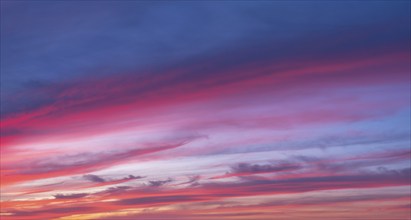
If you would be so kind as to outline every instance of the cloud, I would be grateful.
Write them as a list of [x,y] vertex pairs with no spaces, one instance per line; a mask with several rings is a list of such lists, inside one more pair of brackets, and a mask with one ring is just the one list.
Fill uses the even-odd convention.
[[394,170],[384,169],[373,172],[364,172],[353,174],[316,174],[306,173],[309,175],[299,174],[295,176],[291,175],[284,179],[272,178],[271,179],[265,178],[245,178],[238,182],[222,182],[202,183],[200,188],[205,191],[218,197],[232,197],[258,195],[285,194],[338,189],[363,188],[369,188],[393,186],[401,186],[410,184],[410,168],[404,168],[406,169]]
[[198,196],[192,195],[176,195],[172,196],[159,196],[147,197],[137,198],[125,199],[117,202],[114,204],[121,205],[139,205],[162,204],[166,203],[167,204],[173,203],[188,202],[201,200],[202,198]]
[[117,186],[113,187],[110,187],[103,191],[98,193],[99,194],[107,194],[109,195],[116,194],[124,192],[133,188],[134,187],[128,186]]
[[145,176],[140,176],[128,175],[128,176],[123,178],[123,180],[127,180],[140,179],[145,178]]
[[[11,219],[14,219],[14,217],[18,217],[15,219],[27,219],[29,218],[35,220],[40,220],[55,217],[67,215],[94,211],[96,207],[90,206],[71,206],[67,207],[63,207],[45,208],[38,210],[25,210],[13,209],[8,211],[13,214]],[[20,216],[24,216],[24,218],[20,218]],[[8,219],[8,216],[4,218]]]
[[[125,109],[145,109],[149,107],[158,106],[165,108],[170,105],[183,102],[188,103],[203,100],[211,100],[224,97],[228,94],[240,94],[244,91],[276,87],[278,92],[286,88],[323,89],[330,87],[338,88],[356,85],[363,85],[364,81],[370,84],[385,84],[389,79],[401,84],[409,76],[404,74],[407,70],[405,65],[395,65],[395,69],[401,67],[401,71],[394,70],[389,78],[384,70],[365,71],[360,68],[389,65],[400,62],[406,63],[409,57],[404,49],[408,42],[408,33],[395,26],[386,26],[398,32],[398,36],[394,35],[387,30],[381,31],[380,25],[369,29],[369,33],[355,35],[351,34],[361,32],[365,30],[359,27],[353,27],[344,34],[355,42],[355,46],[348,48],[340,45],[341,32],[325,33],[319,36],[301,36],[298,43],[301,47],[296,46],[296,41],[290,41],[281,46],[274,42],[269,41],[261,47],[237,48],[227,52],[218,52],[210,57],[219,57],[211,59],[208,55],[199,60],[171,67],[160,74],[154,71],[147,74],[137,74],[133,71],[99,77],[86,77],[81,80],[60,82],[47,86],[47,102],[41,100],[27,111],[6,110],[14,114],[9,114],[2,121],[3,130],[10,132],[14,130],[19,131],[19,135],[9,136],[8,141],[22,141],[24,137],[41,136],[41,134],[63,133],[68,132],[68,127],[75,126],[78,133],[85,135],[92,129],[88,127],[97,122],[107,122],[107,112],[119,112],[123,114],[113,114],[109,117],[120,117],[125,113]],[[340,111],[339,116],[350,121],[356,120],[377,115],[376,111],[367,111],[365,115],[357,111]],[[313,114],[312,120],[322,119],[321,115],[329,114],[325,118],[338,116],[331,111],[323,114]],[[37,92],[28,87],[24,97]],[[367,52],[363,54],[367,47],[376,49],[378,53]],[[135,117],[148,117],[140,112],[134,112]],[[309,85],[320,80],[321,84],[314,87]],[[372,36],[376,38],[373,42],[363,36]],[[362,50],[357,48],[358,44],[363,44]],[[25,99],[20,105],[27,105]],[[386,47],[390,49],[389,54]]]
[[191,176],[187,177],[190,179],[188,181],[177,184],[179,185],[190,184],[192,186],[198,185],[199,184],[198,182],[201,178],[201,176],[199,175],[194,175],[196,176]]
[[225,175],[217,176],[211,178],[211,179],[215,179],[233,177],[246,176],[256,174],[270,173],[283,172],[295,171],[303,168],[302,167],[301,165],[296,163],[291,163],[269,164],[254,164],[244,163],[240,163],[236,165],[231,167],[231,171],[226,173]]
[[[235,181],[213,182],[203,183],[183,188],[165,188],[161,190],[152,190],[152,185],[133,187],[127,186],[111,187],[103,191],[91,194],[89,202],[94,200],[94,209],[107,212],[129,207],[138,208],[143,208],[148,207],[152,209],[159,206],[196,202],[207,202],[218,201],[223,199],[245,197],[250,196],[284,194],[297,194],[305,192],[321,192],[325,190],[354,189],[366,188],[367,189],[391,186],[408,186],[410,183],[410,168],[395,170],[383,168],[372,172],[367,172],[350,175],[323,175],[307,177],[300,177],[285,179],[242,179]],[[372,195],[366,196],[330,198],[323,201],[329,201],[323,204],[363,201],[368,201],[390,199],[401,199],[401,197],[387,195],[385,196]],[[298,207],[314,204],[317,202],[321,205],[321,200],[307,199],[306,200],[282,202],[276,202],[260,203],[260,207],[281,206],[294,204]],[[55,195],[56,198],[74,200],[76,204],[84,202],[78,199],[89,195],[69,195]],[[47,208],[41,208],[30,212],[34,217],[46,212]],[[154,185],[160,185],[170,181],[170,179],[166,180],[154,181]],[[108,199],[114,198],[116,201],[106,202],[100,202],[101,198]],[[6,203],[5,210],[9,212],[8,205]],[[44,205],[49,201],[42,201]]]
[[[8,183],[9,184],[21,181],[42,178],[48,178],[63,175],[67,175],[88,172],[112,166],[119,163],[123,163],[133,158],[148,154],[156,153],[177,148],[185,145],[196,139],[195,137],[177,143],[152,145],[149,147],[135,147],[130,149],[115,151],[89,152],[85,153],[77,153],[69,155],[61,155],[54,158],[50,157],[46,159],[25,162],[13,165],[9,165],[14,170],[13,178],[2,178],[2,184]],[[95,176],[87,176],[89,181],[103,183],[102,178]],[[130,180],[139,178],[136,176],[129,176]]]
[[296,170],[301,168],[301,166],[296,164],[277,164],[279,165],[265,164],[264,165],[256,164],[240,163],[235,166],[232,167],[232,173],[258,173],[277,172],[288,171],[292,170]]
[[172,180],[173,179],[169,178],[166,180],[157,180],[149,181],[149,186],[158,187],[166,184],[172,182]]
[[83,175],[82,178],[89,181],[97,183],[102,183],[113,184],[118,182],[122,182],[130,180],[141,179],[146,177],[142,176],[139,176],[129,175],[123,178],[117,179],[105,179],[97,175],[91,174],[85,174],[87,175]]
[[[162,192],[155,191],[148,194],[161,195],[161,197],[154,196],[153,202],[162,201],[164,195],[166,200],[174,198],[168,196],[177,195],[194,195],[195,197],[188,197],[190,199],[210,201],[214,201],[218,199],[260,195],[289,194],[296,194],[304,192],[311,192],[316,191],[360,188],[375,188],[391,186],[405,186],[410,184],[410,172],[411,168],[407,168],[394,170],[384,168],[373,172],[365,172],[348,175],[323,175],[303,177],[296,176],[295,178],[290,177],[287,179],[256,179],[248,178],[235,181],[213,182],[203,183],[181,189],[166,188]],[[125,201],[124,204],[139,204],[143,205],[146,201],[149,205],[151,196],[145,196],[146,189],[138,187],[136,188],[127,188],[127,197],[131,197],[134,195],[140,195],[140,197]],[[156,182],[155,185],[159,185],[169,180]],[[113,196],[119,196],[114,190]],[[186,197],[176,197],[184,200]],[[123,204],[120,201],[115,204]],[[359,200],[362,198],[356,198]]]
[[101,183],[106,181],[106,180],[96,175],[90,174],[86,174],[88,175],[83,175],[83,178],[92,182],[94,182]]
[[72,194],[58,194],[54,195],[55,199],[76,199],[85,197],[89,195],[88,193],[76,193]]
[[[92,182],[96,183],[95,186],[99,186],[112,185],[123,183],[134,180],[145,178],[145,176],[140,176],[128,175],[127,177],[115,179],[104,179],[95,175],[92,175],[94,179]],[[96,176],[97,178],[94,177]]]
[[323,158],[302,156],[298,156],[292,157],[295,159],[304,163],[305,166],[318,172],[329,173],[352,173],[353,170],[358,170],[375,166],[387,164],[393,164],[402,162],[410,159],[411,157],[410,150],[406,149],[397,149],[399,150],[383,151],[379,152],[367,153],[359,155],[345,157],[335,158]]
[[[359,145],[366,145],[393,144],[410,140],[409,134],[401,132],[402,133],[392,132],[372,132],[368,131],[361,134],[355,134],[355,135],[348,133],[328,134],[326,135],[321,133],[317,136],[313,136],[301,138],[293,136],[278,140],[269,141],[261,143],[252,143],[244,145],[238,144],[234,147],[226,148],[210,153],[211,155],[245,153],[258,152],[281,151],[292,149],[296,150],[318,148],[323,149],[339,147],[349,147]],[[300,118],[309,117],[310,114],[306,115],[304,112],[300,115],[290,115],[290,118],[297,117],[293,120],[297,120]],[[275,124],[270,124],[268,128],[279,128],[290,125],[289,123],[285,123],[275,127]],[[331,117],[329,122],[341,122],[345,120],[342,118],[337,118],[331,119]],[[403,156],[407,156],[406,152],[402,152]],[[275,116],[281,121],[281,116]],[[389,154],[387,152],[380,155]],[[302,125],[300,122],[298,126]],[[322,118],[327,120],[327,118]]]
[[[355,197],[293,202],[297,205],[271,210],[267,207],[243,210],[228,206],[210,210],[206,206],[200,211],[191,211],[191,203],[231,200],[253,203],[263,196],[296,194],[329,190],[385,188],[410,185],[410,169],[400,169],[410,158],[408,151],[395,150],[409,145],[409,3],[404,1],[363,3],[359,2],[244,2],[182,3],[123,1],[82,2],[58,1],[50,3],[35,1],[7,1],[2,8],[2,45],[1,86],[1,187],[6,199],[1,205],[21,219],[53,219],[74,214],[113,212],[126,213],[129,208],[144,208],[141,215],[150,210],[166,210],[165,217],[187,215],[180,219],[244,217],[251,219],[279,217],[315,219],[349,219],[339,207],[321,209],[321,218],[287,211],[312,203],[323,206],[333,203],[364,201],[377,201],[377,198]],[[286,162],[268,163],[264,160],[301,153],[305,158],[291,157]],[[200,135],[172,139],[180,134],[207,133],[208,140],[194,142]],[[92,173],[108,173],[119,169],[128,176],[100,176]],[[143,145],[139,138],[161,141]],[[180,203],[188,206],[178,213],[173,213]],[[84,193],[64,194],[71,187]],[[383,148],[391,150],[375,155],[371,152]],[[357,157],[353,154],[360,151],[371,153]],[[172,141],[160,139],[163,135],[171,136]],[[88,217],[70,216],[74,219],[94,219]],[[66,183],[59,185],[48,184],[62,180]],[[359,130],[364,131],[363,135],[351,135]],[[145,176],[128,175],[136,171]],[[381,205],[379,214],[388,206]],[[306,212],[319,212],[315,207]],[[106,189],[96,193],[91,192],[102,188]],[[367,209],[364,213],[374,213]]]

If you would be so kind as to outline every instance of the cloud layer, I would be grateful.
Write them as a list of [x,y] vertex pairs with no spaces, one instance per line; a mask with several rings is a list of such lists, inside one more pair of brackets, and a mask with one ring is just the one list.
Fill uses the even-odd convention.
[[80,219],[181,219],[198,220],[221,219],[380,219],[410,219],[410,105],[410,3],[405,1],[357,2],[242,2],[188,2],[88,1],[71,2],[1,1],[1,174],[1,220]]

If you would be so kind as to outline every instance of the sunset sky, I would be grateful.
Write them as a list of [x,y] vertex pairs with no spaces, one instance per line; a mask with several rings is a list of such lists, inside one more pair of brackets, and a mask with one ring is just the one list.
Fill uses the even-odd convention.
[[162,219],[185,220],[224,220],[228,219],[263,220],[404,220],[411,219],[410,78],[410,1],[103,1],[21,1],[1,0],[1,220],[154,220]]

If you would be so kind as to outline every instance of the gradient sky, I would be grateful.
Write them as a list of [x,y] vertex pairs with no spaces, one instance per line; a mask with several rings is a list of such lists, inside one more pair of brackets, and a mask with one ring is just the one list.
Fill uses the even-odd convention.
[[410,80],[410,1],[36,1],[15,1],[1,0],[1,219],[8,220],[98,220],[163,219],[190,220],[231,219],[260,220],[345,219],[402,220],[411,219]]

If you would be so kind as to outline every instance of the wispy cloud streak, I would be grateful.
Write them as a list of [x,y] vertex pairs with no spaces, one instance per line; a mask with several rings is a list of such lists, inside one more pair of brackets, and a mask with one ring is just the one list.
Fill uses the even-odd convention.
[[345,2],[258,2],[232,1],[206,2],[74,1],[43,2],[39,1],[1,2],[1,74],[0,161],[1,205],[0,218],[8,220],[149,219],[182,219],[199,220],[222,219],[330,219],[409,219],[410,152],[410,22],[409,1]]

